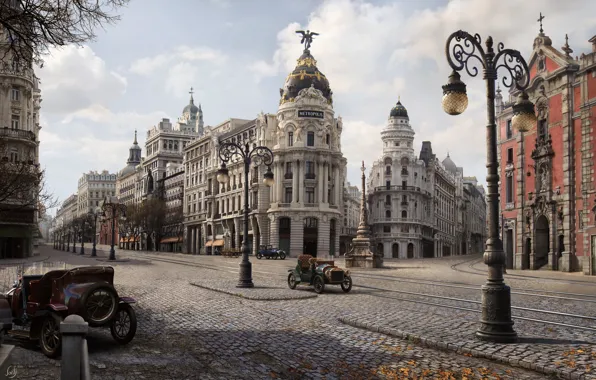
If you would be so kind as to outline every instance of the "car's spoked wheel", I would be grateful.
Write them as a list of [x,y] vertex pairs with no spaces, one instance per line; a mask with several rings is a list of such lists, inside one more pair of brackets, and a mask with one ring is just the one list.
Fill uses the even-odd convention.
[[39,339],[40,348],[46,357],[55,358],[61,354],[61,346],[60,323],[62,319],[58,315],[51,313],[43,318]]
[[315,292],[319,294],[323,293],[325,287],[324,280],[321,276],[317,275],[314,279],[314,284],[313,282]]
[[259,253],[257,253],[256,257],[257,259],[261,259],[262,257],[263,256]]
[[127,304],[120,304],[119,309],[110,327],[111,334],[115,341],[120,344],[127,344],[133,339],[136,333],[137,325],[137,321],[136,314],[131,306]]
[[290,273],[288,277],[288,285],[290,289],[295,289],[297,285],[296,277],[295,277],[294,273]]
[[86,319],[91,326],[99,326],[109,322],[117,311],[118,306],[116,296],[114,291],[106,287],[102,287],[91,290],[86,296],[83,301],[85,314],[87,318]]
[[281,252],[279,255],[280,259],[285,260],[286,256],[284,252]]
[[345,276],[344,279],[345,280],[341,283],[341,287],[343,291],[347,293],[350,292],[350,291],[352,287],[352,281],[350,276]]

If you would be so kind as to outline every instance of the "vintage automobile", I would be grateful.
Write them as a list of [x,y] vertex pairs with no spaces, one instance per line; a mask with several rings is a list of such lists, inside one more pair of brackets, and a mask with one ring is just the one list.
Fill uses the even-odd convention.
[[286,255],[285,251],[275,248],[274,249],[271,245],[267,246],[262,245],[256,255],[257,259],[262,259],[260,258],[265,257],[267,259],[280,259],[285,260],[286,256]]
[[[130,305],[136,302],[132,297],[120,297],[113,284],[114,268],[107,266],[93,266],[66,268],[65,264],[60,270],[54,265],[36,265],[20,268],[18,278],[12,288],[5,294],[0,296],[0,330],[0,335],[5,332],[11,336],[33,340],[38,340],[42,351],[48,357],[55,358],[61,354],[60,322],[69,315],[78,314],[92,327],[109,327],[113,338],[118,344],[127,344],[134,338],[137,327],[136,314]],[[29,329],[22,330],[12,329],[13,325],[22,326]]]
[[288,285],[290,289],[295,289],[297,285],[303,284],[313,286],[316,293],[323,293],[326,285],[340,285],[344,292],[350,292],[352,285],[352,280],[349,271],[340,268],[334,265],[334,261],[318,259],[310,255],[299,255],[298,262],[294,269],[289,270],[288,280]]

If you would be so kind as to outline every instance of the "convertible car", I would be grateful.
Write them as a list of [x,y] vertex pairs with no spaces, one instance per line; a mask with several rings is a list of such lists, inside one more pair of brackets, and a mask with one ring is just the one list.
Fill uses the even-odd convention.
[[[69,315],[78,314],[92,327],[109,327],[113,338],[118,344],[127,344],[134,338],[137,326],[136,314],[130,305],[136,302],[133,298],[119,296],[113,284],[114,268],[107,266],[93,266],[56,269],[56,266],[36,266],[21,267],[18,279],[10,290],[0,298],[0,335],[5,332],[12,336],[39,341],[42,352],[47,356],[53,358],[61,354],[60,322]],[[28,327],[28,330],[12,330],[13,325]]]
[[258,260],[264,257],[267,259],[280,259],[285,260],[286,256],[286,255],[285,251],[275,248],[274,249],[271,245],[267,246],[261,245],[263,246],[260,246],[256,256]]
[[316,293],[323,293],[326,285],[340,285],[343,291],[349,293],[352,287],[352,280],[349,271],[340,268],[334,265],[334,261],[317,259],[310,255],[299,255],[298,262],[295,268],[289,270],[288,280],[288,285],[290,289],[294,289],[300,284],[313,286]]

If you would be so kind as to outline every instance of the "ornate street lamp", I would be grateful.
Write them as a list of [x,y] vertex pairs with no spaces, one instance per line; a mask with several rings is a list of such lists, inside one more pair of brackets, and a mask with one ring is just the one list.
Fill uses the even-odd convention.
[[88,213],[93,220],[93,238],[92,245],[93,243],[91,257],[96,257],[97,255],[96,247],[97,221],[98,218],[101,214],[101,210],[98,206],[97,208],[90,210]]
[[80,255],[84,255],[84,239],[85,235],[86,219],[83,215],[80,219],[81,219],[81,230],[80,234],[81,242]]
[[[496,54],[493,48],[493,41],[490,35],[486,41],[486,52],[482,47],[480,35],[473,35],[461,30],[452,34],[446,41],[446,54],[448,62],[453,70],[448,83],[443,88],[442,106],[446,113],[453,115],[461,114],[467,107],[468,102],[465,84],[461,81],[458,72],[464,69],[473,78],[479,73],[478,64],[482,66],[483,75],[487,88],[487,169],[489,234],[483,259],[488,268],[488,281],[482,288],[482,315],[476,336],[482,340],[505,343],[517,341],[517,334],[514,330],[511,315],[511,303],[510,288],[504,282],[503,273],[505,261],[502,241],[499,236],[499,206],[497,145],[495,111],[495,87],[498,69],[505,68],[506,72],[502,82],[505,87],[515,87],[521,92],[517,102],[513,107],[514,115],[512,125],[521,132],[528,131],[536,121],[534,106],[529,100],[525,91],[529,84],[529,69],[519,50],[505,49],[503,44],[499,42]],[[498,63],[502,57],[502,63]]]
[[219,156],[222,163],[221,167],[217,173],[217,179],[219,183],[226,184],[229,180],[229,173],[226,164],[233,156],[237,155],[241,157],[244,162],[244,221],[242,249],[243,254],[240,266],[238,288],[251,288],[255,286],[252,280],[252,265],[249,260],[249,247],[247,243],[248,235],[249,191],[249,182],[248,177],[251,161],[257,167],[262,164],[267,165],[267,171],[264,175],[264,184],[269,187],[273,185],[274,181],[274,177],[271,171],[271,165],[273,162],[273,153],[269,148],[262,146],[255,147],[251,150],[247,142],[243,148],[240,144],[226,142],[220,145],[219,152]]
[[119,199],[115,196],[106,197],[101,206],[103,212],[102,215],[105,221],[111,220],[111,247],[108,260],[116,260],[114,247],[115,243],[115,222],[117,218],[125,220],[126,206],[119,203]]

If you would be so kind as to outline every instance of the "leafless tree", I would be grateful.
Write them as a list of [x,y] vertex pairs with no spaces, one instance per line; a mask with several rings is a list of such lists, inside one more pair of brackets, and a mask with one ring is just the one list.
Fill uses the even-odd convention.
[[40,168],[32,159],[20,160],[10,156],[5,143],[0,140],[0,219],[7,220],[12,217],[17,217],[33,209],[39,211],[39,217],[42,217],[46,210],[58,206],[58,200],[51,191],[48,190],[45,183],[45,171]]
[[127,4],[130,0],[0,0],[0,32],[3,43],[9,45],[8,51],[14,60],[42,65],[43,61],[42,57],[53,47],[60,47],[72,44],[79,45],[96,38],[96,30],[100,27],[117,22],[121,17],[114,12]]
[[[142,215],[143,208],[138,204],[134,203],[126,206],[126,219],[121,221],[119,225],[119,231],[122,236],[126,236],[129,242],[134,242],[136,243],[140,235],[143,221],[143,213]],[[136,244],[133,244],[133,249],[136,249]]]
[[163,234],[164,228],[166,221],[166,206],[164,201],[157,197],[146,199],[146,201],[141,205],[141,225],[142,231],[146,233],[148,241],[152,241],[150,245],[155,250],[159,250],[159,243]]

